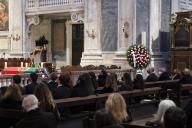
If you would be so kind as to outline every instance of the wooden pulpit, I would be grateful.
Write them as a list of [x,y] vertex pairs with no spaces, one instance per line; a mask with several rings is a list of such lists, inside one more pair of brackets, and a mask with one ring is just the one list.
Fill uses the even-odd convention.
[[173,14],[172,13],[171,22],[171,68],[173,72],[173,69],[178,69],[182,72],[184,68],[187,68],[192,69],[192,11],[188,12],[180,12]]

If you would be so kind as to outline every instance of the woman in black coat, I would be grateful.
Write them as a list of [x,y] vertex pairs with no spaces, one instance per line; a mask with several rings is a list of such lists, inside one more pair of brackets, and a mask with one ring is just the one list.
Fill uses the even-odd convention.
[[83,74],[79,76],[76,86],[73,87],[72,96],[75,97],[81,97],[95,94],[95,90],[91,80],[91,78],[89,74],[90,73],[83,73]]

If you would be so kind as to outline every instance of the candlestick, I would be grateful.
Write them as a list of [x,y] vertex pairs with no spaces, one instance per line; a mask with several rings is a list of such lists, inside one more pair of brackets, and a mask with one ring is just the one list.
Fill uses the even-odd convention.
[[21,68],[23,68],[23,62],[21,62]]
[[7,62],[4,63],[4,68],[7,68]]
[[28,67],[28,63],[25,63],[25,67],[27,68]]
[[41,62],[41,68],[43,68],[43,62]]

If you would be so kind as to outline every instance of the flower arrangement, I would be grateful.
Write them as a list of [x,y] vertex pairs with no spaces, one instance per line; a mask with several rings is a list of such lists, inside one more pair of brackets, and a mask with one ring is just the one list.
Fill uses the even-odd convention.
[[129,47],[127,51],[127,60],[131,67],[132,67],[136,69],[141,69],[146,68],[149,64],[151,60],[150,55],[146,48],[147,47],[145,47],[142,45],[133,45]]

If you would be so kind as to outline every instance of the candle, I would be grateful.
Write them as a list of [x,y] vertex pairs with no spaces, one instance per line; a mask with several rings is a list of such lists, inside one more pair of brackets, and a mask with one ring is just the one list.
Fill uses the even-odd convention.
[[4,68],[7,68],[7,62],[4,63]]
[[23,69],[23,62],[21,62],[21,66]]
[[134,51],[132,51],[133,61],[134,67],[136,67],[136,59]]
[[43,68],[43,62],[41,62],[41,68]]
[[28,63],[26,61],[25,65],[26,69],[28,67]]

